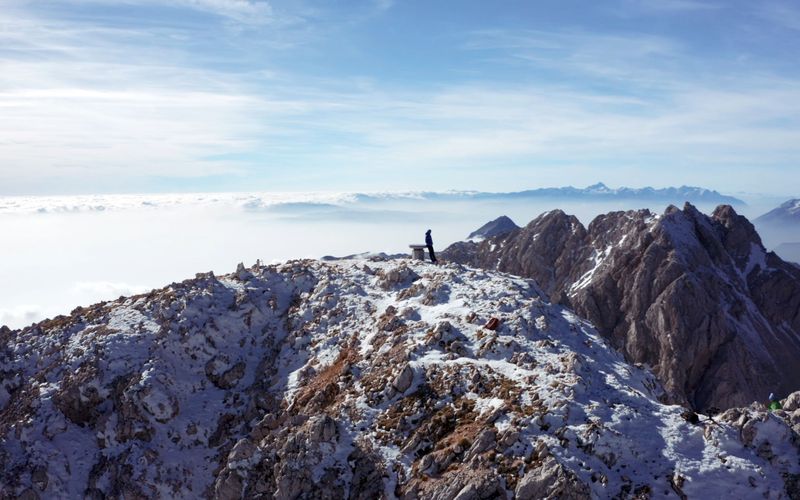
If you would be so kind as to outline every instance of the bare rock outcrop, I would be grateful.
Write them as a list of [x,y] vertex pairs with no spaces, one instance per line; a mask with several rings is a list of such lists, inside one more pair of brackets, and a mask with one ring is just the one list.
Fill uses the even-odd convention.
[[700,409],[733,407],[764,399],[772,391],[784,396],[797,389],[800,378],[800,270],[765,249],[753,225],[729,206],[720,206],[709,217],[687,203],[683,210],[671,206],[660,216],[645,210],[611,213],[597,217],[586,229],[576,219],[557,210],[543,214],[521,230],[479,242],[464,242],[442,252],[446,259],[535,279],[551,298],[572,308],[594,324],[631,362],[650,365],[664,384],[667,400]]
[[567,500],[589,500],[591,496],[589,488],[584,484],[572,473],[551,457],[547,457],[541,466],[526,473],[520,480],[515,491],[516,498],[520,500],[530,500],[548,498],[557,498]]
[[506,216],[502,216],[489,222],[469,235],[468,238],[470,240],[474,239],[478,240],[497,236],[509,233],[516,230],[521,229],[513,221],[513,220]]

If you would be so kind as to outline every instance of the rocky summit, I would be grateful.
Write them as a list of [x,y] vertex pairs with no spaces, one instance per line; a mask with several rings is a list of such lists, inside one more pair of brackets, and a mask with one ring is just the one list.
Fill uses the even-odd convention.
[[697,409],[728,408],[765,400],[771,391],[785,396],[800,386],[800,268],[765,250],[753,225],[729,206],[720,206],[708,217],[687,203],[683,210],[671,206],[660,216],[647,210],[615,212],[599,216],[586,228],[574,217],[557,210],[543,214],[521,229],[478,242],[466,241],[451,246],[441,254],[446,259],[535,279],[555,301],[572,307],[578,315],[588,320],[632,362],[649,365],[665,385],[668,401],[689,405]]
[[502,216],[489,222],[469,235],[467,240],[480,241],[486,238],[498,236],[506,234],[518,229],[520,228],[507,216]]
[[[207,274],[146,294],[90,306],[21,330],[0,329],[0,497],[5,498],[356,498],[679,498],[798,498],[799,470],[800,392],[789,396],[781,411],[769,412],[760,406],[732,409],[713,417],[658,402],[665,390],[646,367],[628,364],[591,325],[563,306],[550,304],[533,281],[453,264],[438,266],[401,259],[364,258],[325,262],[309,260],[239,269],[226,277]],[[664,215],[661,229],[653,228],[650,216],[615,215],[632,227],[652,227],[638,236],[645,246],[657,245],[675,225],[706,220],[689,213]],[[754,261],[752,252],[730,263],[750,283],[767,283],[770,258]],[[594,281],[585,279],[565,291],[574,298]],[[718,250],[741,247],[734,231]],[[675,273],[676,286],[692,287]],[[652,276],[653,290],[660,290],[659,276]],[[643,248],[637,259],[652,259]],[[688,241],[686,251],[701,252]]]

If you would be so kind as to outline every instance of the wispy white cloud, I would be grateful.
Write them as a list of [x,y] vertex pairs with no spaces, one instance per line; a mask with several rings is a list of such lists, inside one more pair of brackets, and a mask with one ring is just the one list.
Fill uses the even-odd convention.
[[629,7],[641,10],[660,12],[679,12],[709,10],[716,10],[724,8],[724,5],[717,2],[694,0],[625,0],[624,2]]
[[374,0],[375,5],[379,10],[383,11],[388,10],[394,6],[395,2],[395,0]]
[[[107,25],[72,19],[55,19],[18,8],[0,14],[0,107],[4,114],[0,126],[0,190],[7,193],[31,191],[33,187],[50,181],[72,191],[79,184],[107,184],[115,179],[234,177],[246,175],[246,162],[239,157],[273,155],[297,147],[284,139],[310,134],[297,130],[298,123],[313,114],[324,113],[341,107],[334,95],[314,90],[312,96],[305,95],[297,81],[271,69],[267,58],[256,67],[237,68],[237,45],[248,35],[233,34],[222,40],[231,46],[231,61],[218,54],[200,62],[183,47],[189,28]],[[265,2],[206,0],[174,0],[168,4],[246,14],[252,9],[269,10]],[[384,10],[391,7],[391,2],[376,2],[370,9]],[[288,21],[272,31],[292,30],[295,26]],[[131,4],[151,4],[150,0],[127,0]],[[261,162],[259,166],[269,170],[274,164]],[[79,2],[102,2],[106,0],[75,0]],[[280,32],[267,39],[280,40]],[[307,9],[304,14],[322,15]],[[249,168],[261,160],[250,160]],[[283,12],[280,19],[292,17]],[[266,47],[259,40],[258,49]]]
[[[256,110],[268,111],[269,106],[255,97],[223,92],[170,89],[156,90],[109,90],[65,87],[0,92],[0,105],[4,118],[0,124],[0,162],[0,177],[21,178],[84,172],[89,175],[162,175],[196,176],[231,171],[232,167],[222,162],[204,161],[204,156],[247,149],[260,128],[252,114]],[[81,65],[87,70],[93,70],[92,65]],[[108,70],[107,66],[96,69]]]
[[[647,34],[600,34],[577,30],[548,31],[518,30],[484,30],[471,33],[464,48],[481,53],[490,60],[536,68],[587,77],[609,79],[629,85],[641,85],[646,83],[661,86],[669,83],[671,79],[665,78],[687,55],[682,43],[670,38]],[[579,84],[585,84],[587,80],[575,80]],[[570,82],[569,78],[563,78],[563,82]]]
[[[470,82],[451,80],[433,86],[389,85],[379,78],[359,75],[312,76],[277,65],[237,67],[198,64],[186,55],[180,31],[99,26],[84,33],[82,23],[0,15],[0,107],[0,190],[23,192],[52,179],[67,179],[96,188],[99,181],[121,179],[122,186],[151,178],[195,179],[209,177],[269,179],[269,184],[239,184],[239,189],[279,189],[297,182],[297,176],[337,190],[367,175],[395,183],[412,164],[429,172],[474,168],[474,176],[458,176],[456,189],[471,189],[481,170],[491,165],[542,167],[559,162],[577,165],[617,161],[645,165],[761,165],[788,162],[800,153],[798,110],[800,83],[791,77],[761,72],[739,73],[716,61],[698,59],[684,43],[667,36],[599,33],[579,30],[486,30],[470,33],[462,54],[484,69]],[[519,81],[495,75],[510,65]],[[455,179],[438,177],[439,189]]]
[[[351,123],[350,127],[363,127],[359,131],[373,148],[378,147],[387,163],[432,165],[448,161],[489,163],[529,157],[578,161],[601,157],[623,161],[637,157],[652,158],[653,162],[673,161],[678,157],[703,156],[704,162],[726,162],[747,163],[777,161],[799,152],[800,124],[789,126],[783,120],[792,119],[799,106],[781,104],[800,95],[800,88],[793,87],[777,90],[770,86],[755,86],[746,89],[678,88],[663,102],[650,102],[624,96],[591,96],[564,89],[550,88],[535,91],[522,87],[493,88],[479,87],[453,89],[437,96],[418,96],[418,100],[409,100],[394,115],[387,109],[380,120]],[[367,163],[373,156],[354,149],[344,153]],[[411,116],[418,118],[413,125],[408,124]],[[738,155],[729,155],[731,148],[737,149]]]
[[273,13],[271,6],[268,2],[261,0],[172,0],[165,3],[173,3],[179,6],[187,7],[209,12],[234,19],[240,22],[265,22],[270,19]]
[[263,0],[67,0],[67,2],[76,5],[106,4],[116,6],[126,5],[131,6],[167,7],[188,9],[206,13],[246,24],[262,24],[274,20],[274,12],[270,2]]
[[751,8],[755,10],[756,15],[772,24],[793,30],[800,30],[800,6],[795,2],[778,1],[773,0],[753,3]]
[[209,159],[217,155],[234,153],[249,149],[266,128],[261,119],[281,107],[282,103],[268,102],[246,89],[236,77],[187,64],[168,44],[162,49],[159,44],[166,35],[145,30],[98,28],[82,32],[79,24],[44,20],[18,15],[0,15],[0,106],[3,118],[0,122],[0,185],[35,185],[37,180],[74,178],[80,183],[92,178],[164,176],[191,177],[238,172],[231,163]]

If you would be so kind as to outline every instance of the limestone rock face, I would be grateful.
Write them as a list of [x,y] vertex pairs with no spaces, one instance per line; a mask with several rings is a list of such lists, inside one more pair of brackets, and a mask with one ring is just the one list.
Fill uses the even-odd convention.
[[591,496],[589,488],[585,485],[573,474],[551,457],[547,457],[541,467],[532,470],[525,474],[518,484],[515,493],[518,499],[529,499],[556,498],[568,500],[589,500]]
[[800,270],[765,250],[753,225],[729,206],[719,206],[711,216],[704,215],[688,204],[681,210],[671,205],[663,215],[655,215],[646,210],[611,213],[599,216],[585,229],[576,219],[556,210],[543,214],[519,231],[477,243],[462,243],[442,252],[445,259],[534,278],[553,300],[571,306],[578,314],[592,322],[631,362],[649,364],[664,384],[667,400],[701,409],[715,407],[723,409],[765,399],[771,391],[783,396],[797,389],[800,378]]

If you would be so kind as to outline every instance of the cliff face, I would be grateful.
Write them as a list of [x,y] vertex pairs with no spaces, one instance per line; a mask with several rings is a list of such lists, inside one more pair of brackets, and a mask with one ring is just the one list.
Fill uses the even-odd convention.
[[732,410],[712,421],[657,402],[664,390],[648,370],[629,365],[584,321],[565,308],[549,304],[533,282],[452,264],[440,266],[401,260],[357,259],[331,262],[296,261],[276,266],[244,268],[222,278],[208,274],[143,295],[85,308],[22,330],[0,329],[0,497],[5,498],[415,498],[580,498],[643,495],[766,497],[797,494],[800,392],[785,402],[787,411],[772,413],[756,407]]
[[572,307],[578,314],[592,322],[631,362],[649,364],[665,385],[669,400],[699,408],[728,408],[763,399],[771,392],[786,394],[797,388],[800,374],[800,271],[766,250],[752,225],[728,206],[721,206],[709,217],[687,204],[682,211],[672,206],[662,215],[655,215],[646,210],[612,213],[597,217],[586,229],[575,219],[558,210],[544,214],[516,233],[443,253],[444,258],[536,279],[553,299]]

